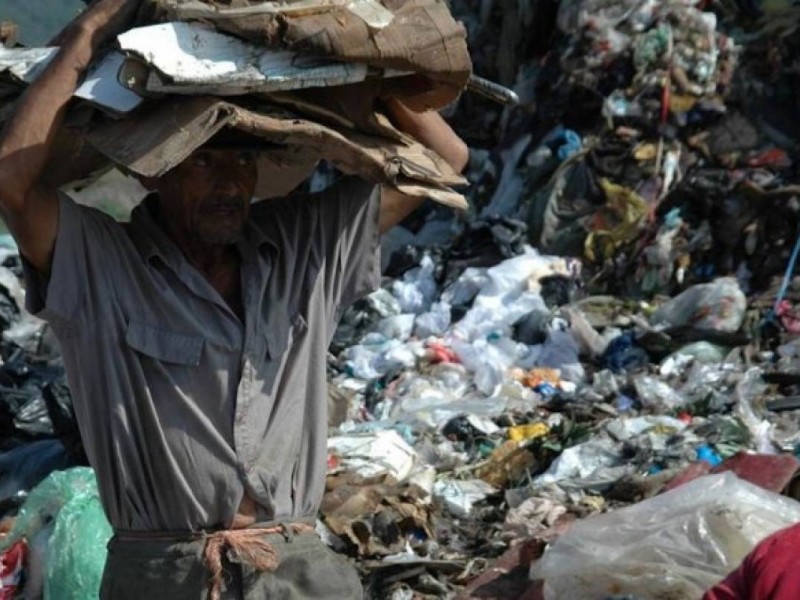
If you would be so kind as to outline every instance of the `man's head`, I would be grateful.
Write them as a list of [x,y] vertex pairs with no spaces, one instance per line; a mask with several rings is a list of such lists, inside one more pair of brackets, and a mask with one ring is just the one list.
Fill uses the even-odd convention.
[[247,220],[258,176],[257,163],[257,151],[252,144],[234,143],[226,137],[214,137],[210,142],[196,150],[183,162],[159,178],[146,181],[146,185],[158,193],[161,220],[170,235],[202,245],[224,245],[232,243],[239,237]]

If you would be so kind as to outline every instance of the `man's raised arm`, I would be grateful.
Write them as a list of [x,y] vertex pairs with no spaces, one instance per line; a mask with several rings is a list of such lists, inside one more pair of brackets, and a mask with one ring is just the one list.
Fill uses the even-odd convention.
[[[397,128],[413,137],[421,143],[436,152],[449,163],[456,173],[461,173],[469,160],[469,150],[466,144],[452,129],[437,112],[414,113],[396,99],[387,99],[386,104],[389,110],[389,115]],[[381,190],[381,204],[379,229],[382,234],[399,223],[423,202],[424,198],[409,197],[394,189],[384,185]]]
[[97,0],[59,36],[61,46],[55,58],[19,99],[16,109],[0,135],[0,211],[17,243],[23,256],[41,273],[48,273],[58,226],[58,203],[57,190],[42,183],[43,174],[56,134],[62,123],[66,107],[99,46],[120,32],[130,22],[138,7],[140,0]]

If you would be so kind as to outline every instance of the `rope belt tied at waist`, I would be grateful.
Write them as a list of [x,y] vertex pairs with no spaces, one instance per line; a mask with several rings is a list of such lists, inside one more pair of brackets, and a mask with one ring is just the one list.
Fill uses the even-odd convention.
[[291,523],[282,523],[272,526],[262,526],[258,524],[249,528],[190,533],[160,532],[116,531],[114,536],[119,540],[125,542],[143,542],[152,541],[173,542],[204,541],[203,557],[205,565],[209,572],[208,595],[209,600],[220,600],[223,577],[223,568],[222,564],[223,552],[230,550],[237,560],[251,566],[260,572],[273,571],[277,568],[279,563],[277,551],[273,545],[264,538],[268,535],[277,534],[283,535],[288,541],[293,534],[314,533],[316,528],[308,522],[299,521]]
[[270,534],[278,534],[287,535],[290,531],[295,534],[304,533],[311,533],[315,531],[314,527],[305,523],[293,523],[287,525],[281,524],[274,527],[225,530],[218,531],[207,535],[204,551],[204,560],[211,576],[209,583],[209,600],[219,600],[223,577],[222,554],[224,550],[229,549],[233,551],[238,559],[262,572],[275,570],[278,566],[278,557],[274,546],[263,537]]

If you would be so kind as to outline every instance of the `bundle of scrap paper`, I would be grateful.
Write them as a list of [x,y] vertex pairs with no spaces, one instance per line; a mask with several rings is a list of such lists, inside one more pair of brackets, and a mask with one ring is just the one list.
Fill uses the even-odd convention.
[[[445,2],[438,0],[303,0],[291,3],[204,0],[151,0],[143,6],[138,26],[120,35],[113,47],[92,69],[78,90],[47,172],[53,183],[62,184],[93,176],[113,164],[138,175],[157,176],[168,171],[223,128],[235,128],[281,146],[261,156],[262,170],[274,171],[282,186],[257,192],[285,193],[308,176],[320,160],[327,160],[344,172],[391,185],[410,195],[423,195],[453,207],[466,207],[463,196],[453,189],[465,182],[442,158],[396,129],[380,109],[380,98],[391,93],[416,111],[439,109],[456,100],[471,80],[471,66],[463,26],[454,20]],[[58,48],[0,48],[0,122],[8,117],[25,84],[34,80]]]

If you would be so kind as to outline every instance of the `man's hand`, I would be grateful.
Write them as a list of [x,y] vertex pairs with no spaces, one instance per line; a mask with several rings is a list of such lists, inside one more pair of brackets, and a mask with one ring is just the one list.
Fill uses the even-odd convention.
[[[398,129],[409,135],[444,158],[457,173],[462,172],[469,160],[469,150],[466,144],[452,129],[436,111],[421,113],[413,112],[396,99],[390,98],[385,101],[390,117]],[[384,233],[397,224],[422,204],[424,198],[410,197],[394,189],[384,185],[381,190],[381,204],[379,230]]]
[[38,78],[28,88],[18,101],[17,108],[0,135],[0,210],[24,257],[41,273],[48,272],[58,227],[58,210],[57,191],[42,183],[42,176],[56,134],[62,123],[67,104],[99,47],[124,29],[131,21],[139,5],[139,0],[95,0],[88,9],[71,23],[59,37],[62,44],[56,56]]

